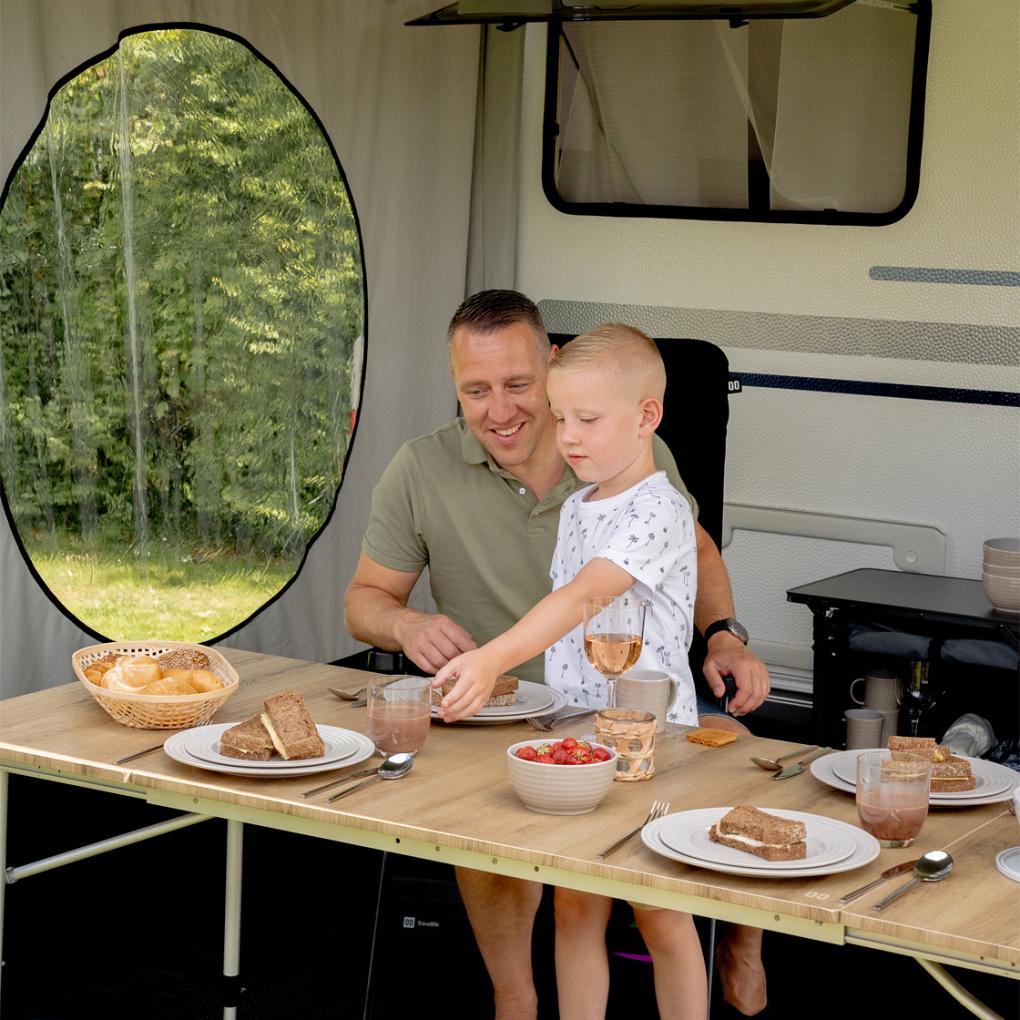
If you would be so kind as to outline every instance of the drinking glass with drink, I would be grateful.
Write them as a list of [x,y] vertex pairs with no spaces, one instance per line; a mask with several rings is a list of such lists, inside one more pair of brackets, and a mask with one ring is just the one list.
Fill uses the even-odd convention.
[[424,744],[429,732],[431,715],[431,678],[411,676],[392,678],[379,676],[368,684],[368,735],[382,754],[389,755],[399,752],[417,752]]
[[856,801],[861,826],[878,840],[883,847],[903,847],[911,845],[919,834],[928,812],[931,762],[915,756],[901,755],[894,760],[886,750],[863,751],[857,758]]
[[648,601],[627,595],[614,597],[605,596],[589,597],[584,600],[584,650],[591,665],[606,677],[608,686],[608,707],[615,707],[615,683],[620,674],[632,668],[639,659],[643,643],[644,622]]

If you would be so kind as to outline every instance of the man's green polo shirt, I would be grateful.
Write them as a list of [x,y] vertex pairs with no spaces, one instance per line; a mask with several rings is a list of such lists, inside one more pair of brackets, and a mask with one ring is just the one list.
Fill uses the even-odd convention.
[[[460,418],[401,446],[373,491],[371,514],[362,549],[375,562],[395,570],[417,573],[428,565],[432,596],[439,610],[462,626],[480,646],[510,627],[551,590],[549,571],[556,540],[560,508],[566,497],[584,485],[567,465],[557,485],[540,502],[526,485],[496,464]],[[656,466],[667,471],[670,481],[687,497],[696,515],[696,503],[687,493],[667,446],[655,437]],[[538,656],[514,670],[523,679],[543,682],[543,655]]]

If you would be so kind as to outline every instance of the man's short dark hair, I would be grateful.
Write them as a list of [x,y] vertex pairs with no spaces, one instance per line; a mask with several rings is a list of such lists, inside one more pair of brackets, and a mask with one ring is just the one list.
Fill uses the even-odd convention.
[[455,312],[448,329],[448,340],[452,340],[455,331],[464,325],[484,334],[522,322],[530,326],[543,354],[547,356],[549,349],[548,334],[539,309],[530,299],[515,290],[491,289],[478,292],[465,300]]

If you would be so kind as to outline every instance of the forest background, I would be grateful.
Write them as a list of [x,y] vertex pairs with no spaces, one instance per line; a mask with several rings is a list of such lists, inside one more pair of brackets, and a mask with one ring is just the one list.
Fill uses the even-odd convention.
[[240,623],[286,583],[333,506],[352,427],[360,381],[356,354],[364,324],[363,272],[355,217],[337,162],[314,117],[279,77],[244,45],[215,33],[181,29],[129,35],[114,54],[77,75],[54,95],[45,125],[12,179],[0,215],[0,476],[7,507],[34,566],[55,596],[85,624],[108,638],[208,640]]

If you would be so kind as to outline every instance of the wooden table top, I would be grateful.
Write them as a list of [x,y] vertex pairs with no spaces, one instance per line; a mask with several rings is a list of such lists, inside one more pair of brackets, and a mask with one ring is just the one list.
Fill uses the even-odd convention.
[[[917,844],[907,849],[884,849],[869,866],[834,875],[801,879],[749,878],[686,866],[654,854],[636,837],[606,862],[594,860],[600,850],[643,819],[653,799],[669,799],[672,811],[744,803],[812,812],[856,825],[854,798],[818,782],[809,773],[778,783],[748,761],[751,755],[775,756],[794,745],[749,736],[716,750],[693,744],[678,730],[656,738],[656,777],[644,783],[615,783],[597,810],[582,816],[549,816],[528,811],[506,779],[505,748],[514,742],[539,736],[525,724],[435,726],[409,775],[395,784],[372,784],[330,806],[323,795],[305,801],[302,792],[343,775],[343,771],[284,779],[247,779],[188,767],[156,752],[119,767],[113,759],[158,742],[161,732],[127,728],[110,719],[77,682],[0,703],[0,765],[59,772],[92,781],[170,793],[287,816],[287,828],[339,825],[522,863],[550,882],[550,873],[630,885],[626,898],[661,900],[661,894],[681,894],[676,901],[696,910],[689,897],[713,902],[711,912],[725,917],[726,904],[802,921],[806,935],[811,925],[838,925],[871,941],[891,940],[976,959],[1020,974],[1020,888],[995,869],[995,854],[1020,842],[1020,829],[1004,803],[966,808],[932,809]],[[366,732],[366,711],[334,698],[326,687],[362,688],[367,674],[352,670],[220,647],[241,675],[241,688],[220,710],[217,721],[237,721],[253,714],[267,695],[290,689],[301,691],[316,722]],[[947,881],[921,886],[880,914],[869,908],[903,879],[894,880],[841,909],[837,898],[870,880],[889,866],[935,848],[949,848],[957,864]],[[591,730],[590,718],[555,732],[556,738]]]

